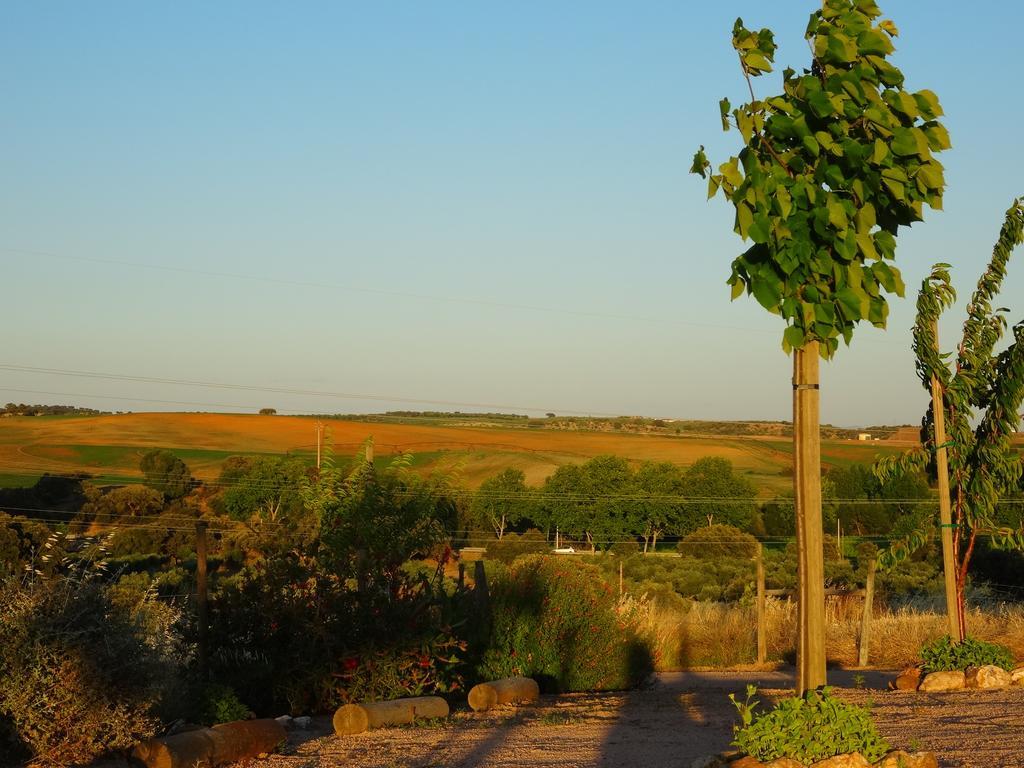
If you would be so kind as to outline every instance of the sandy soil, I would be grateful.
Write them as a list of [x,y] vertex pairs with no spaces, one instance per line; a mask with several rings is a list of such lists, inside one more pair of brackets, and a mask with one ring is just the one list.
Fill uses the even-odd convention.
[[[728,749],[735,712],[726,695],[731,692],[741,693],[748,682],[761,685],[761,700],[787,694],[793,676],[786,672],[713,672],[664,673],[646,690],[618,693],[545,696],[538,706],[478,714],[459,710],[445,723],[392,728],[341,739],[332,735],[328,718],[319,718],[310,732],[294,732],[286,753],[256,762],[255,768],[501,768],[516,766],[576,768],[633,766],[687,768],[697,756]],[[936,694],[890,692],[883,689],[894,673],[873,672],[833,671],[829,677],[843,698],[861,704],[873,702],[877,726],[894,747],[928,749],[937,752],[942,766],[1001,768],[1024,766],[1024,689]]]

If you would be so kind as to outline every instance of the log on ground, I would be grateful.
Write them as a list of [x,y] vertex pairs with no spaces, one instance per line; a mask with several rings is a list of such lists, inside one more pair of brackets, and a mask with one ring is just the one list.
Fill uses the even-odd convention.
[[254,757],[274,751],[288,738],[284,726],[272,719],[262,720],[239,721],[153,739],[137,744],[133,754],[149,768],[208,768]]
[[476,711],[484,711],[500,705],[537,702],[539,695],[539,686],[535,680],[525,677],[512,677],[478,684],[470,690],[468,698],[469,706]]
[[418,718],[440,718],[449,716],[449,708],[447,702],[442,698],[434,696],[399,699],[391,701],[344,705],[336,711],[332,721],[337,735],[353,735],[371,729],[385,726],[411,723]]

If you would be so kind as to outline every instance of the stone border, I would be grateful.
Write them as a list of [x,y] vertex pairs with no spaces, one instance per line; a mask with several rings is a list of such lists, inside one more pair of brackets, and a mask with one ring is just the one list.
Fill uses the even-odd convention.
[[971,689],[1000,689],[1013,686],[1024,687],[1024,667],[1019,667],[1010,672],[992,664],[979,667],[970,667],[964,671],[942,671],[925,674],[920,666],[905,668],[890,685],[891,689],[901,691],[941,692]]

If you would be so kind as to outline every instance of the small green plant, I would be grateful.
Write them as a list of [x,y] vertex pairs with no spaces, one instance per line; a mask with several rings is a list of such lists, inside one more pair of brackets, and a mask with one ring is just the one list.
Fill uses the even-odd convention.
[[245,704],[241,702],[233,689],[227,685],[219,684],[211,684],[204,689],[202,700],[202,717],[205,724],[213,725],[247,719],[250,715],[250,710]]
[[922,647],[921,654],[925,674],[933,672],[964,670],[969,667],[976,666],[994,665],[1008,671],[1014,669],[1014,659],[1010,650],[1004,646],[967,637],[960,643],[955,643],[950,636],[946,635],[931,642]]
[[853,678],[854,687],[858,690],[862,690],[865,686],[865,676],[859,673],[855,673]]
[[771,711],[757,713],[756,686],[748,685],[746,701],[740,701],[731,693],[730,699],[736,707],[742,723],[734,727],[734,747],[763,762],[785,757],[807,765],[838,755],[858,752],[873,764],[889,751],[889,745],[877,732],[868,709],[843,702],[833,697],[829,687],[806,692],[803,696],[784,699]]
[[554,711],[545,713],[536,719],[537,724],[555,726],[571,725],[578,722],[579,718],[571,713]]

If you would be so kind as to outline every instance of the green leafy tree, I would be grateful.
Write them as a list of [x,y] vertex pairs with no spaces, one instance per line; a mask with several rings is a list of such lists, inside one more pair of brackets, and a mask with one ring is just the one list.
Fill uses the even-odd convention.
[[585,529],[592,549],[599,545],[606,548],[616,541],[633,535],[637,528],[637,505],[634,496],[634,474],[625,458],[614,456],[598,456],[583,465],[587,492],[590,497],[590,510],[584,517]]
[[566,465],[558,468],[545,482],[540,495],[540,505],[549,526],[556,527],[565,534],[583,538],[593,551],[599,546],[607,546],[616,539],[633,534],[638,529],[637,514],[638,508],[633,473],[626,459],[614,456],[598,456],[581,465]]
[[685,513],[683,505],[678,501],[684,492],[684,478],[681,468],[670,462],[644,462],[637,470],[634,481],[637,498],[636,505],[636,520],[640,525],[638,531],[644,540],[643,553],[656,550],[658,538],[665,534],[678,532],[682,527]]
[[165,504],[164,496],[158,491],[150,487],[138,485],[130,485],[111,490],[91,498],[84,504],[79,516],[81,520],[98,523],[100,526],[144,520],[158,515],[163,511]]
[[825,477],[832,485],[832,492],[824,494],[827,499],[833,500],[832,505],[844,531],[856,535],[888,534],[918,527],[924,519],[934,514],[937,505],[926,503],[935,500],[923,472],[910,473],[881,482],[868,464],[855,463],[847,467],[832,468]]
[[194,484],[189,468],[183,461],[168,450],[155,449],[145,452],[140,461],[140,468],[145,478],[145,484],[161,493],[168,499],[174,499],[182,497],[190,491]]
[[[934,404],[928,409],[922,422],[921,446],[899,456],[882,458],[876,465],[877,474],[884,479],[924,470],[935,476],[937,448],[945,447],[948,459],[950,498],[953,522],[953,553],[956,569],[956,610],[961,636],[966,636],[964,616],[964,592],[971,560],[979,537],[992,537],[994,543],[1005,548],[1024,549],[1024,527],[1013,528],[998,524],[997,512],[1001,496],[1015,492],[1022,475],[1022,457],[1013,444],[1020,421],[1020,411],[1024,397],[1024,320],[1012,327],[1012,341],[1000,353],[995,350],[1007,331],[1006,310],[992,307],[1001,288],[1011,252],[1024,241],[1024,203],[1018,200],[1008,211],[990,262],[969,301],[962,339],[954,355],[940,354],[936,332],[938,316],[956,300],[947,264],[936,265],[928,278],[923,281],[917,303],[917,317],[913,331],[917,373],[927,390],[935,377],[942,389],[947,440],[943,446],[936,445]],[[881,554],[882,565],[891,566],[927,543],[928,530],[920,527]],[[951,369],[947,360],[955,355],[955,366]]]
[[300,486],[312,470],[301,458],[290,456],[232,457],[226,461],[219,478],[220,492],[214,501],[214,508],[243,525],[236,540],[243,548],[267,553],[306,548],[316,533],[316,520],[312,514],[307,513],[300,495]]
[[299,515],[303,506],[298,487],[308,473],[308,467],[301,458],[285,456],[281,457],[232,457],[222,470],[219,480],[222,490],[218,503],[228,517],[244,521],[256,518],[265,522],[275,524]]
[[530,492],[525,483],[525,475],[521,469],[507,468],[499,474],[483,482],[474,497],[470,506],[470,521],[482,527],[493,529],[496,539],[501,540],[509,527],[513,527],[529,516]]
[[735,209],[735,231],[751,245],[733,261],[729,281],[734,299],[746,293],[784,321],[783,350],[794,352],[797,467],[801,587],[808,606],[800,632],[808,639],[798,663],[798,690],[825,682],[823,594],[821,590],[820,493],[816,355],[831,359],[841,339],[848,345],[859,321],[885,328],[888,312],[886,293],[902,294],[905,286],[894,265],[897,230],[923,218],[924,205],[940,209],[945,181],[942,167],[934,155],[950,146],[948,133],[938,119],[943,113],[935,92],[905,90],[903,74],[889,60],[898,28],[889,20],[883,20],[875,0],[825,0],[811,16],[805,32],[811,51],[811,64],[801,71],[784,69],[781,94],[758,98],[752,80],[772,71],[776,46],[772,30],[751,31],[737,18],[731,39],[752,100],[734,109],[727,98],[719,102],[723,130],[737,129],[745,147],[714,171],[702,147],[695,155],[691,171],[709,179],[709,198],[721,192]]
[[738,18],[733,31],[733,45],[750,89],[751,101],[734,109],[727,98],[720,103],[723,130],[738,129],[746,147],[709,175],[711,165],[702,148],[695,156],[692,171],[709,178],[709,198],[721,192],[736,209],[735,231],[752,245],[733,262],[730,284],[735,298],[745,292],[787,323],[782,343],[786,350],[802,348],[808,340],[821,342],[821,354],[830,359],[842,339],[849,344],[856,324],[863,320],[884,328],[888,312],[885,293],[904,294],[899,270],[893,266],[898,228],[922,219],[924,205],[941,209],[944,182],[943,167],[934,155],[950,146],[948,134],[938,119],[944,112],[932,90],[906,91],[903,74],[889,60],[897,30],[872,0],[828,0],[812,15],[805,34],[812,48],[812,65],[801,72],[785,69],[782,94],[764,98],[755,97],[752,79],[771,72],[776,48],[771,30],[749,31]]
[[697,461],[686,470],[682,483],[683,495],[687,497],[686,512],[681,531],[688,533],[702,527],[718,523],[744,529],[749,525],[755,511],[755,488],[748,480],[735,474],[733,466],[729,460],[719,457],[705,457]]

